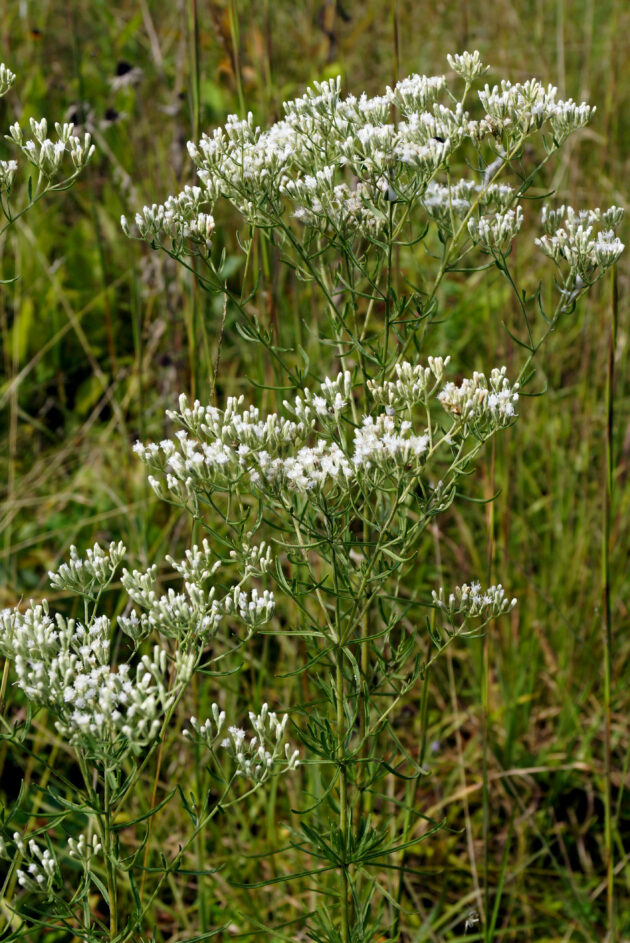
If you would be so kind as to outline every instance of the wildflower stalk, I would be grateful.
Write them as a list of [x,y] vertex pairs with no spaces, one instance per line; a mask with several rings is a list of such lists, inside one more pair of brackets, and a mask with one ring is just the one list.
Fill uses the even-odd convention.
[[10,669],[10,660],[5,657],[3,666],[2,677],[0,683],[0,716],[4,711],[6,691]]
[[118,934],[118,878],[115,863],[116,857],[112,824],[111,783],[112,769],[104,769],[102,830],[103,848],[106,867],[109,910],[109,920],[110,938],[113,942]]
[[[431,674],[431,663],[425,666],[423,673],[419,703],[420,729],[420,742],[417,761],[418,769],[415,777],[409,779],[405,786],[405,800],[403,822],[401,832],[401,843],[404,847],[409,841],[413,825],[412,818],[412,813],[415,803],[415,798],[421,778],[424,774],[424,765],[426,750],[427,722],[429,685]],[[392,943],[398,943],[401,933],[400,922],[403,898],[407,853],[407,849],[403,847],[398,865],[398,876],[395,901],[397,905],[394,909],[391,938]],[[433,613],[434,628],[435,626],[435,614]]]
[[607,926],[607,943],[616,943],[615,884],[614,849],[612,822],[612,758],[611,753],[612,703],[612,667],[613,633],[611,602],[611,583],[610,560],[611,526],[614,495],[614,414],[615,362],[618,321],[618,303],[617,270],[613,265],[611,272],[611,317],[606,384],[605,479],[603,517],[602,555],[603,616],[602,625],[604,684],[604,838],[606,877]]
[[[163,724],[162,730],[157,749],[157,753],[155,769],[150,800],[150,808],[155,807],[157,799],[157,793],[161,770],[164,745],[164,735],[166,728],[166,724]],[[143,858],[143,867],[139,893],[141,900],[143,896],[147,873],[148,861],[151,848],[151,836],[154,819],[152,815],[149,819],[147,827],[147,836]],[[172,673],[169,682],[169,691],[171,687],[173,679]]]
[[[154,889],[143,907],[136,924],[131,926],[127,932],[122,935],[119,943],[126,943],[133,939],[158,897],[166,880],[172,873],[176,873],[181,861],[189,848],[193,846],[216,815],[233,803],[223,801],[230,791],[233,782],[233,778],[227,784],[221,797],[215,804],[200,820],[186,840],[181,844],[178,851],[160,876]],[[253,794],[258,787],[256,786],[244,793],[239,799],[243,800]]]
[[350,926],[349,907],[348,865],[345,859],[348,847],[348,788],[346,764],[346,744],[345,711],[346,706],[343,664],[344,655],[342,646],[338,645],[336,653],[336,717],[338,748],[339,791],[339,827],[344,857],[341,870],[342,874],[341,903],[341,943],[349,943],[349,930]]

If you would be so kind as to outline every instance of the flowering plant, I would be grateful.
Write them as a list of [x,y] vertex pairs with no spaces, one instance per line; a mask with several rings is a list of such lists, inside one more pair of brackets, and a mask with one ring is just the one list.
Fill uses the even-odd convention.
[[[115,624],[97,610],[124,552],[117,545],[72,558],[50,581],[83,597],[84,622],[51,617],[47,603],[3,614],[2,652],[14,661],[18,683],[32,703],[48,708],[58,731],[74,748],[83,777],[83,803],[60,812],[56,828],[80,813],[91,822],[89,831],[70,835],[65,858],[83,862],[81,890],[54,914],[90,939],[129,940],[142,931],[157,896],[212,817],[264,784],[272,771],[296,770],[299,755],[284,741],[287,722],[266,707],[248,713],[254,736],[227,722],[218,696],[207,718],[190,717],[185,738],[209,752],[208,779],[189,811],[194,829],[156,875],[147,866],[149,847],[124,856],[115,819],[160,742],[195,675],[207,674],[257,633],[298,639],[303,695],[292,708],[296,736],[301,740],[306,797],[291,845],[309,864],[276,879],[297,886],[305,877],[314,880],[327,902],[302,918],[301,929],[319,943],[401,939],[406,851],[443,826],[415,806],[415,789],[425,770],[396,733],[395,712],[420,685],[425,693],[432,665],[457,638],[473,637],[516,604],[499,584],[483,590],[478,582],[418,592],[411,578],[424,532],[454,503],[487,441],[517,421],[519,401],[542,343],[624,250],[615,232],[623,212],[543,207],[543,234],[536,244],[555,266],[556,306],[547,312],[539,286],[529,293],[518,286],[511,258],[539,172],[568,137],[591,120],[591,106],[560,100],[556,89],[535,81],[481,88],[471,102],[471,92],[486,69],[477,52],[448,57],[462,94],[457,96],[444,76],[410,76],[376,97],[342,95],[338,79],[318,84],[285,107],[285,117],[264,131],[247,115],[188,145],[199,183],[141,211],[122,229],[188,266],[204,289],[221,294],[242,338],[262,348],[274,373],[260,405],[241,395],[207,403],[183,397],[168,417],[177,430],[170,438],[135,445],[157,496],[185,510],[207,537],[181,560],[166,560],[183,584],[182,590],[157,591],[158,568],[123,573],[122,584],[134,608],[119,614]],[[499,366],[458,380],[447,356],[425,354],[426,338],[444,316],[441,294],[446,276],[496,267],[513,291],[523,323],[512,339],[525,352],[518,377]],[[290,349],[278,324],[265,324],[258,305],[259,280],[248,285],[257,252],[278,254],[322,305],[316,323],[317,363],[300,344]],[[6,835],[29,866],[17,875],[26,892],[55,895],[63,862],[28,837]],[[223,254],[214,250],[215,216],[224,200],[243,218],[244,269],[239,290],[231,285]],[[91,913],[88,896],[94,886],[109,906],[109,927]],[[395,835],[381,823],[396,804],[404,810],[403,826]],[[237,640],[219,642],[219,627],[238,619],[244,627]],[[542,143],[543,158],[528,168],[525,144],[536,136]],[[221,589],[213,578],[224,566],[236,571],[235,583]],[[412,784],[401,801],[383,783],[397,778]],[[218,801],[203,798],[212,775],[222,784]],[[275,589],[243,588],[247,580],[265,576]],[[119,917],[120,890],[133,905],[124,921]],[[128,646],[126,660],[112,654],[112,637]],[[255,912],[238,917],[260,929]],[[202,937],[221,930],[201,922]]]

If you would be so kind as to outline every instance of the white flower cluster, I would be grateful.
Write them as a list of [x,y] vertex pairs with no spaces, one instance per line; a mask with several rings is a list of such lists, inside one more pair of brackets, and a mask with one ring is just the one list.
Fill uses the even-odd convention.
[[[19,148],[29,163],[37,169],[40,178],[32,186],[33,193],[29,192],[29,200],[47,189],[69,186],[87,164],[95,151],[89,133],[80,138],[74,134],[74,125],[66,123],[55,123],[56,140],[48,139],[48,123],[44,117],[40,121],[30,118],[31,138],[25,139],[22,129],[17,122],[10,126],[6,139]],[[0,160],[0,195],[10,195],[13,188],[18,167],[18,161],[12,160]],[[16,75],[3,64],[0,64],[0,97],[4,96],[15,81]],[[65,155],[69,155],[73,167],[63,168]],[[5,214],[10,222],[13,217],[6,210]]]
[[252,532],[247,532],[244,536],[242,543],[238,548],[230,551],[230,558],[239,564],[239,571],[244,579],[253,576],[260,576],[267,573],[273,561],[271,548],[264,540],[258,545],[251,545]]
[[349,370],[338,374],[336,380],[326,377],[320,387],[319,393],[315,394],[309,389],[305,388],[301,395],[297,395],[293,403],[285,400],[282,404],[286,410],[296,416],[299,422],[299,428],[309,431],[313,429],[316,420],[322,427],[332,429],[337,425],[341,414],[351,402],[353,397],[352,378]]
[[429,105],[433,103],[446,88],[446,81],[444,76],[430,76],[413,74],[397,82],[393,90],[388,86],[386,92],[386,99],[388,106],[393,105],[406,115],[416,112],[423,112]]
[[479,186],[473,181],[463,179],[449,186],[441,184],[434,180],[430,182],[421,199],[428,215],[443,226],[450,228],[451,217],[462,219],[468,214],[479,191]]
[[16,76],[4,63],[0,63],[0,97],[5,95],[15,82]]
[[449,185],[440,184],[436,181],[431,181],[421,199],[428,215],[437,222],[440,227],[450,233],[454,220],[466,218],[475,204],[482,208],[492,207],[501,212],[508,210],[514,199],[514,189],[507,184],[489,183],[485,180],[480,182],[463,179]]
[[49,179],[55,176],[60,169],[65,155],[69,153],[73,166],[72,176],[84,169],[96,148],[91,142],[91,136],[86,132],[82,138],[73,135],[74,125],[69,123],[54,123],[57,137],[54,141],[48,138],[48,124],[45,118],[38,121],[31,117],[30,126],[33,137],[25,140],[22,130],[17,122],[10,127],[7,139],[17,145],[27,159],[39,172],[43,177]]
[[87,865],[91,857],[101,854],[102,846],[97,834],[93,834],[91,843],[82,832],[77,839],[69,837],[67,843],[68,851],[68,855],[73,858],[77,859]]
[[[411,453],[420,454],[425,450],[425,437],[412,435],[410,424],[403,424],[387,415],[365,421],[360,429],[355,430],[352,447],[346,445],[341,430],[342,415],[352,397],[351,377],[347,372],[338,375],[336,380],[325,378],[317,394],[306,388],[292,403],[285,402],[284,407],[293,413],[298,421],[288,420],[273,412],[262,420],[258,410],[252,407],[241,412],[242,398],[229,400],[224,414],[214,406],[203,407],[197,401],[189,408],[186,398],[180,398],[181,413],[168,415],[200,438],[192,439],[186,431],[177,432],[175,439],[148,446],[139,443],[133,448],[151,470],[159,472],[171,492],[184,498],[202,486],[234,486],[240,474],[247,473],[255,487],[276,495],[284,491],[303,493],[322,492],[331,488],[347,489],[354,479],[359,466],[374,464],[403,465]],[[314,430],[317,422],[326,436],[317,438],[313,444],[303,444]],[[161,488],[159,481],[154,478],[157,489]],[[341,441],[333,440],[335,432]]]
[[172,638],[182,641],[193,635],[196,639],[208,641],[216,634],[224,612],[223,608],[215,598],[215,587],[205,592],[197,584],[186,581],[184,592],[176,592],[172,587],[159,596],[152,587],[148,588],[144,578],[152,579],[150,573],[123,570],[122,582],[130,598],[145,610],[139,614],[133,609],[129,615],[118,616],[117,624],[135,642],[141,642],[155,632],[166,638]]
[[483,64],[480,54],[477,49],[471,53],[467,51],[462,54],[447,55],[447,60],[450,66],[456,74],[465,79],[466,82],[471,82],[480,75],[487,71],[488,67]]
[[[55,883],[59,877],[59,871],[57,861],[49,848],[42,849],[33,838],[26,842],[18,832],[14,832],[12,838],[18,852],[27,865],[26,870],[18,869],[16,873],[18,882],[24,889],[41,894],[51,894]],[[4,840],[0,839],[0,857],[9,857],[7,846]]]
[[345,454],[337,444],[320,438],[313,446],[304,446],[293,456],[272,458],[266,449],[254,455],[257,467],[250,469],[250,480],[255,486],[263,488],[266,484],[274,493],[286,490],[305,493],[316,490],[324,490],[327,484],[343,484],[352,478],[353,470]]
[[[143,208],[134,218],[139,237],[154,245],[162,245],[165,240],[169,240],[174,251],[180,249],[185,241],[189,240],[205,255],[210,249],[215,225],[213,216],[203,209],[213,202],[206,188],[186,186],[178,195],[169,197],[164,204],[154,204]],[[121,219],[121,227],[127,236],[131,235],[127,218],[123,215]]]
[[217,560],[213,561],[214,554],[207,539],[203,539],[201,549],[196,545],[185,551],[185,560],[179,561],[168,555],[164,558],[183,578],[187,582],[199,585],[214,576],[221,566],[221,561]]
[[227,614],[235,610],[243,622],[249,626],[252,630],[268,622],[272,617],[275,610],[275,600],[273,592],[264,589],[261,595],[255,587],[248,593],[239,588],[235,587],[226,597],[224,601],[224,607]]
[[174,421],[178,422],[188,431],[195,435],[201,434],[218,440],[226,444],[238,441],[253,450],[262,447],[271,448],[288,444],[305,437],[312,428],[313,420],[309,424],[305,419],[297,423],[284,419],[276,414],[270,414],[262,421],[258,408],[251,406],[240,412],[244,402],[244,396],[228,397],[225,410],[221,410],[211,405],[203,406],[197,400],[190,408],[187,398],[182,395],[179,400],[180,412],[167,411],[167,416]]
[[516,416],[515,405],[518,401],[519,383],[511,385],[506,376],[506,367],[492,369],[489,381],[483,373],[475,371],[472,378],[465,378],[459,386],[451,382],[447,383],[437,397],[445,410],[455,417],[456,421],[482,429],[486,432],[509,425]]
[[15,175],[18,169],[18,163],[14,160],[2,160],[0,163],[0,193],[10,193],[13,186]]
[[387,224],[387,216],[378,205],[384,188],[380,182],[358,181],[350,187],[346,182],[334,184],[335,167],[331,166],[318,171],[315,176],[309,175],[296,179],[284,176],[279,183],[279,192],[296,203],[295,218],[313,228],[324,232],[329,229],[341,233],[358,232],[364,235],[377,236]]
[[450,361],[450,355],[445,358],[428,356],[428,368],[421,365],[412,365],[408,360],[395,365],[396,380],[387,381],[380,385],[368,380],[367,384],[374,401],[385,406],[387,410],[393,410],[413,407],[420,403],[426,405],[443,379],[445,370]]
[[505,131],[509,139],[518,140],[540,129],[548,123],[558,143],[562,143],[566,137],[589,122],[596,109],[585,103],[578,105],[571,100],[565,101],[558,99],[558,89],[551,85],[544,86],[537,80],[532,78],[526,82],[513,84],[504,79],[500,85],[491,88],[487,85],[478,94],[483,107],[488,117],[488,127]]
[[[168,555],[167,560],[184,579],[183,592],[176,592],[172,587],[160,596],[155,589],[157,566],[153,565],[146,571],[124,569],[121,581],[131,600],[144,611],[118,617],[118,626],[136,642],[148,637],[154,632],[163,637],[177,639],[180,643],[192,641],[205,644],[214,637],[224,616],[235,612],[248,628],[248,634],[271,619],[275,608],[273,592],[265,591],[260,595],[254,587],[249,594],[243,590],[240,583],[220,599],[216,598],[216,586],[206,588],[205,583],[215,575],[220,566],[220,561],[212,562],[213,554],[208,541],[204,539],[201,550],[197,545],[186,552],[184,561],[177,561]],[[268,548],[258,552],[250,547],[250,557],[259,566],[250,565],[242,575],[242,581],[250,575],[262,573],[272,560]]]
[[124,557],[126,549],[122,542],[116,543],[112,542],[106,550],[96,543],[93,548],[87,550],[85,559],[80,557],[75,546],[71,544],[70,551],[70,561],[62,563],[57,570],[48,572],[50,584],[52,588],[71,592],[93,598],[95,587],[100,589],[110,582],[118,565]]
[[[297,768],[299,764],[299,753],[297,749],[292,751],[290,745],[284,742],[288,714],[280,720],[274,712],[269,712],[267,703],[263,705],[259,715],[249,711],[249,717],[255,736],[248,740],[246,732],[235,726],[229,726],[228,731],[229,736],[220,741],[220,746],[226,749],[236,765],[236,775],[245,777],[255,784],[262,784],[271,774],[275,766],[282,764],[279,772],[288,772]],[[202,721],[193,716],[189,720],[190,728],[183,732],[188,739],[202,741],[209,751],[214,751],[226,724],[226,713],[214,702],[211,707],[212,717]]]
[[[429,358],[427,367],[403,362],[396,367],[396,379],[379,384],[368,383],[375,402],[386,406],[383,413],[363,417],[362,423],[348,434],[352,422],[346,412],[353,399],[351,375],[346,371],[334,380],[326,378],[316,394],[307,388],[284,406],[298,421],[273,413],[263,419],[254,407],[242,410],[243,398],[230,398],[225,412],[214,406],[203,406],[197,401],[190,407],[185,396],[180,398],[180,413],[168,412],[170,418],[184,427],[174,437],[153,445],[136,444],[133,449],[152,471],[150,479],[159,495],[165,482],[170,493],[186,504],[199,491],[218,488],[226,491],[237,487],[245,475],[256,489],[275,498],[290,493],[337,497],[365,479],[374,488],[379,477],[403,471],[416,476],[431,449],[429,429],[415,430],[410,419],[403,419],[396,411],[427,403],[441,384],[449,358]],[[458,419],[457,425],[491,434],[514,419],[518,385],[510,386],[505,368],[492,370],[489,380],[480,372],[457,387],[451,382],[444,385],[437,397],[444,408]],[[154,597],[142,596],[147,609],[155,605]],[[131,594],[134,587],[125,583]]]
[[[124,737],[130,748],[137,751],[152,741],[158,734],[163,716],[174,700],[177,684],[168,689],[167,652],[156,647],[151,658],[144,654],[134,668],[126,662],[110,668],[110,621],[103,615],[87,627],[58,614],[52,619],[46,601],[42,605],[33,605],[23,613],[16,610],[3,610],[0,614],[0,652],[13,660],[18,684],[28,698],[50,710],[55,716],[57,730],[72,743],[94,751],[107,750]],[[189,657],[177,653],[172,670],[178,681],[187,680],[192,669]]]
[[[434,103],[431,112],[410,113],[405,121],[400,123],[393,136],[391,148],[393,153],[388,155],[387,163],[391,164],[392,157],[419,172],[423,190],[438,170],[444,167],[451,153],[460,145],[464,138],[475,134],[475,124],[469,121],[467,113],[458,102],[454,111],[439,103]],[[402,186],[404,178],[398,182],[398,187],[404,194],[408,189]],[[408,192],[415,193],[417,186],[417,180]]]
[[225,726],[226,716],[225,711],[221,710],[217,704],[213,703],[211,706],[212,718],[207,718],[204,722],[199,722],[195,716],[191,716],[189,721],[190,729],[183,730],[183,735],[190,740],[198,739],[206,745],[209,750],[213,749]]
[[[545,235],[535,241],[537,246],[560,267],[569,264],[568,282],[572,284],[579,278],[582,283],[590,284],[617,261],[624,249],[624,245],[614,231],[622,221],[624,214],[621,208],[614,206],[603,212],[599,209],[580,211],[575,211],[572,207],[563,205],[554,210],[543,208],[542,219]],[[594,226],[602,227],[599,232],[595,232]]]
[[236,775],[243,776],[255,784],[261,784],[269,777],[277,764],[283,763],[280,772],[288,772],[296,769],[299,764],[299,750],[292,750],[289,743],[285,742],[285,731],[288,718],[286,714],[279,720],[275,712],[268,711],[268,705],[264,703],[258,715],[249,711],[249,719],[255,735],[248,740],[246,732],[234,726],[228,728],[228,736],[221,741],[221,746],[226,749],[236,765]]
[[[347,239],[363,236],[375,237],[385,227],[392,201],[410,203],[421,198],[438,172],[447,168],[451,154],[467,137],[478,144],[489,136],[494,150],[504,153],[497,137],[507,138],[503,143],[519,145],[547,122],[559,140],[588,121],[594,109],[559,99],[557,89],[534,80],[513,85],[508,82],[478,92],[487,115],[480,121],[473,120],[447,89],[445,77],[411,75],[376,97],[342,95],[340,78],[317,83],[301,97],[284,104],[285,116],[265,131],[255,125],[252,114],[243,119],[230,115],[224,126],[187,145],[201,183],[159,205],[145,207],[135,218],[139,236],[158,246],[166,235],[179,252],[188,238],[208,247],[213,225],[211,211],[219,195],[229,200],[252,226],[278,226],[288,204],[291,213],[308,226]],[[447,57],[451,68],[469,84],[486,70],[477,51]],[[449,214],[466,213],[467,193],[452,193],[449,198]],[[439,193],[427,193],[425,205],[434,210],[445,203]],[[508,198],[497,199],[498,209],[510,210]],[[402,116],[398,124],[392,123],[392,107]],[[452,108],[437,100],[448,93]],[[128,223],[123,216],[122,226],[129,235]]]
[[365,417],[361,427],[355,431],[353,462],[355,469],[364,468],[369,471],[374,465],[378,471],[388,471],[411,463],[416,471],[422,463],[429,448],[430,438],[428,434],[416,435],[412,433],[412,424],[408,419],[398,423],[393,417],[385,413],[375,417]]
[[498,212],[490,216],[473,217],[468,220],[467,226],[468,232],[473,242],[479,245],[488,252],[504,252],[520,230],[523,222],[523,213],[521,205],[515,208],[509,209],[504,212]]
[[479,582],[459,586],[445,599],[444,589],[440,588],[439,592],[433,591],[433,603],[435,607],[443,611],[452,620],[457,617],[464,618],[479,618],[488,621],[512,610],[517,604],[517,598],[508,599],[501,584],[490,586],[487,590],[483,591]]
[[[190,407],[186,396],[180,396],[180,413],[168,412],[170,418],[184,427],[175,436],[175,442],[167,439],[157,444],[144,445],[137,442],[133,449],[150,469],[159,473],[172,493],[184,499],[199,485],[227,488],[237,481],[240,474],[249,469],[255,470],[258,464],[271,475],[279,473],[278,465],[272,468],[270,454],[277,454],[302,444],[314,426],[315,418],[309,410],[309,420],[295,422],[273,413],[262,419],[257,408],[249,407],[241,411],[244,397],[229,397],[224,411],[210,405],[204,406],[197,400]],[[160,494],[160,481],[152,475],[149,480]]]

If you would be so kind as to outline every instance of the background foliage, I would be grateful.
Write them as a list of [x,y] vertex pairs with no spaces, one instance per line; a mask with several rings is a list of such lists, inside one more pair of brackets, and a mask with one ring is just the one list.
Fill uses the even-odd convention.
[[[0,292],[2,445],[0,452],[0,606],[46,594],[46,572],[75,544],[123,539],[139,567],[180,549],[190,537],[188,521],[157,502],[131,449],[136,438],[159,438],[180,390],[207,399],[219,346],[218,399],[269,379],[269,364],[237,335],[231,311],[222,332],[222,301],[209,299],[180,267],[121,234],[117,219],[193,180],[184,142],[247,106],[262,125],[278,115],[281,101],[300,92],[306,83],[341,72],[347,91],[374,93],[409,72],[444,72],[446,52],[477,47],[498,75],[521,81],[532,75],[558,85],[562,97],[586,98],[599,109],[594,122],[569,142],[545,184],[574,207],[628,205],[630,11],[620,0],[421,4],[375,0],[318,3],[131,0],[28,3],[4,0],[0,29],[1,57],[19,78],[0,106],[3,125],[41,115],[83,123],[94,135],[99,153],[71,193],[54,196],[28,214],[0,245],[0,278],[21,277]],[[610,340],[611,284],[601,282],[547,347],[538,366],[537,389],[549,388],[544,399],[522,399],[518,427],[489,449],[475,488],[479,499],[500,493],[495,503],[453,512],[418,555],[417,583],[427,586],[484,576],[505,584],[520,604],[483,643],[461,643],[437,669],[428,705],[427,767],[415,801],[431,816],[445,815],[449,828],[420,847],[409,866],[430,871],[407,882],[415,913],[406,917],[408,940],[453,940],[464,934],[467,912],[480,903],[486,876],[499,939],[543,941],[600,939],[604,936],[602,546],[605,483],[606,379]],[[612,775],[620,938],[630,937],[630,800],[624,786],[628,773],[628,476],[630,423],[627,254],[618,272],[620,326],[615,351],[614,489],[610,550],[614,644]],[[446,295],[450,313],[434,353],[449,353],[467,371],[510,361],[514,349],[502,325],[517,314],[498,273],[480,282],[452,280]],[[258,798],[233,833],[210,836],[214,860],[238,859],[240,881],[274,876],[274,858],[258,857],[286,840],[291,808],[300,802],[283,788]],[[258,259],[266,306],[257,315],[317,358],[316,308],[308,325],[295,318],[297,287],[271,257]],[[289,683],[277,678],[300,658],[286,639],[251,653],[251,664],[232,684],[241,704],[273,689],[278,706],[290,703]],[[161,939],[177,939],[195,928],[195,917],[174,894],[156,916]],[[11,802],[31,768],[1,745],[2,799]],[[216,242],[225,246],[237,285],[241,259],[228,215],[217,221]],[[519,239],[518,269],[535,275],[542,258],[524,232]],[[419,735],[419,704],[410,696],[398,733],[407,743]],[[272,886],[265,891],[267,907],[291,920],[291,891]],[[164,777],[182,776],[175,729]],[[160,838],[166,848],[180,825],[165,815]],[[219,873],[218,896],[242,893],[233,891]],[[233,926],[234,934],[251,935],[251,925]]]

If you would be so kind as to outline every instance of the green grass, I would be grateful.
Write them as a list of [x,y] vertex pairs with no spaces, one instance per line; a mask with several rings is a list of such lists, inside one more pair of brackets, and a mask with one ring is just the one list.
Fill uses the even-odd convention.
[[[18,75],[17,85],[0,106],[1,117],[60,116],[83,100],[90,104],[99,154],[86,176],[70,194],[54,196],[28,214],[0,247],[0,278],[21,277],[0,293],[2,434],[6,442],[0,453],[0,606],[46,595],[46,572],[75,544],[122,538],[139,566],[184,546],[191,526],[155,500],[130,449],[136,438],[158,438],[181,390],[209,398],[221,339],[217,398],[275,379],[272,366],[238,336],[232,311],[221,335],[222,303],[206,297],[176,265],[122,236],[117,219],[191,181],[184,141],[246,104],[262,124],[278,114],[280,103],[311,80],[342,71],[347,90],[373,92],[409,71],[445,71],[445,52],[477,47],[500,75],[553,81],[567,97],[586,97],[599,108],[594,122],[553,166],[545,184],[574,206],[628,204],[630,10],[622,2],[570,2],[418,5],[374,0],[342,4],[348,19],[331,3],[103,2],[79,0],[73,5],[5,3],[2,20],[3,59]],[[630,429],[627,260],[621,259],[611,448],[612,491],[606,511],[606,393],[611,312],[611,287],[604,281],[546,346],[534,385],[546,397],[522,400],[519,424],[490,451],[469,493],[481,498],[500,493],[494,505],[459,504],[419,550],[417,584],[432,587],[447,573],[461,580],[489,573],[519,598],[519,607],[481,642],[461,644],[432,673],[427,705],[427,775],[414,786],[416,809],[445,819],[449,828],[408,854],[402,920],[406,942],[463,940],[467,912],[487,899],[492,919],[475,939],[559,943],[605,939],[611,925],[607,907],[605,804],[610,791],[617,938],[630,939],[630,808],[627,787],[629,744],[628,540]],[[222,922],[225,901],[266,923],[288,923],[321,901],[305,886],[270,885],[256,901],[229,882],[254,883],[301,866],[290,855],[270,856],[267,851],[287,845],[306,791],[317,790],[317,771],[307,766],[303,779],[260,794],[229,830],[215,829],[197,851],[208,867],[224,866],[208,883],[202,917],[188,906],[190,886],[172,883],[155,914],[159,940],[177,940]],[[515,323],[516,312],[498,273],[478,285],[453,281],[441,295],[451,319],[428,336],[428,350],[451,353],[462,369],[515,361],[518,354],[500,322]],[[254,266],[266,294],[259,315],[316,360],[318,308],[306,289],[261,250]],[[251,648],[244,671],[226,681],[228,704],[257,703],[270,690],[279,706],[299,700],[300,678],[283,678],[301,657],[289,640],[268,638]],[[610,775],[606,773],[602,552],[608,512],[611,640]],[[184,791],[196,788],[174,727],[158,774],[146,780],[146,801],[178,779]],[[0,743],[1,796],[9,805],[36,765]],[[397,735],[416,756],[422,706],[419,688],[399,716]],[[169,806],[153,825],[156,843],[167,851],[188,826],[181,811]],[[235,287],[243,273],[232,221],[225,212],[216,239],[227,251]],[[139,84],[116,90],[107,83],[122,58],[143,70]],[[524,235],[518,270],[535,285],[542,259]],[[64,755],[63,746],[48,742],[35,723],[35,748]],[[186,710],[201,713],[212,692],[198,690]],[[252,940],[255,923],[242,922],[233,935]],[[9,689],[8,711],[20,709],[20,697]],[[114,612],[121,602],[115,589],[107,602]],[[105,127],[108,107],[122,116]],[[22,820],[38,810],[25,804]]]

